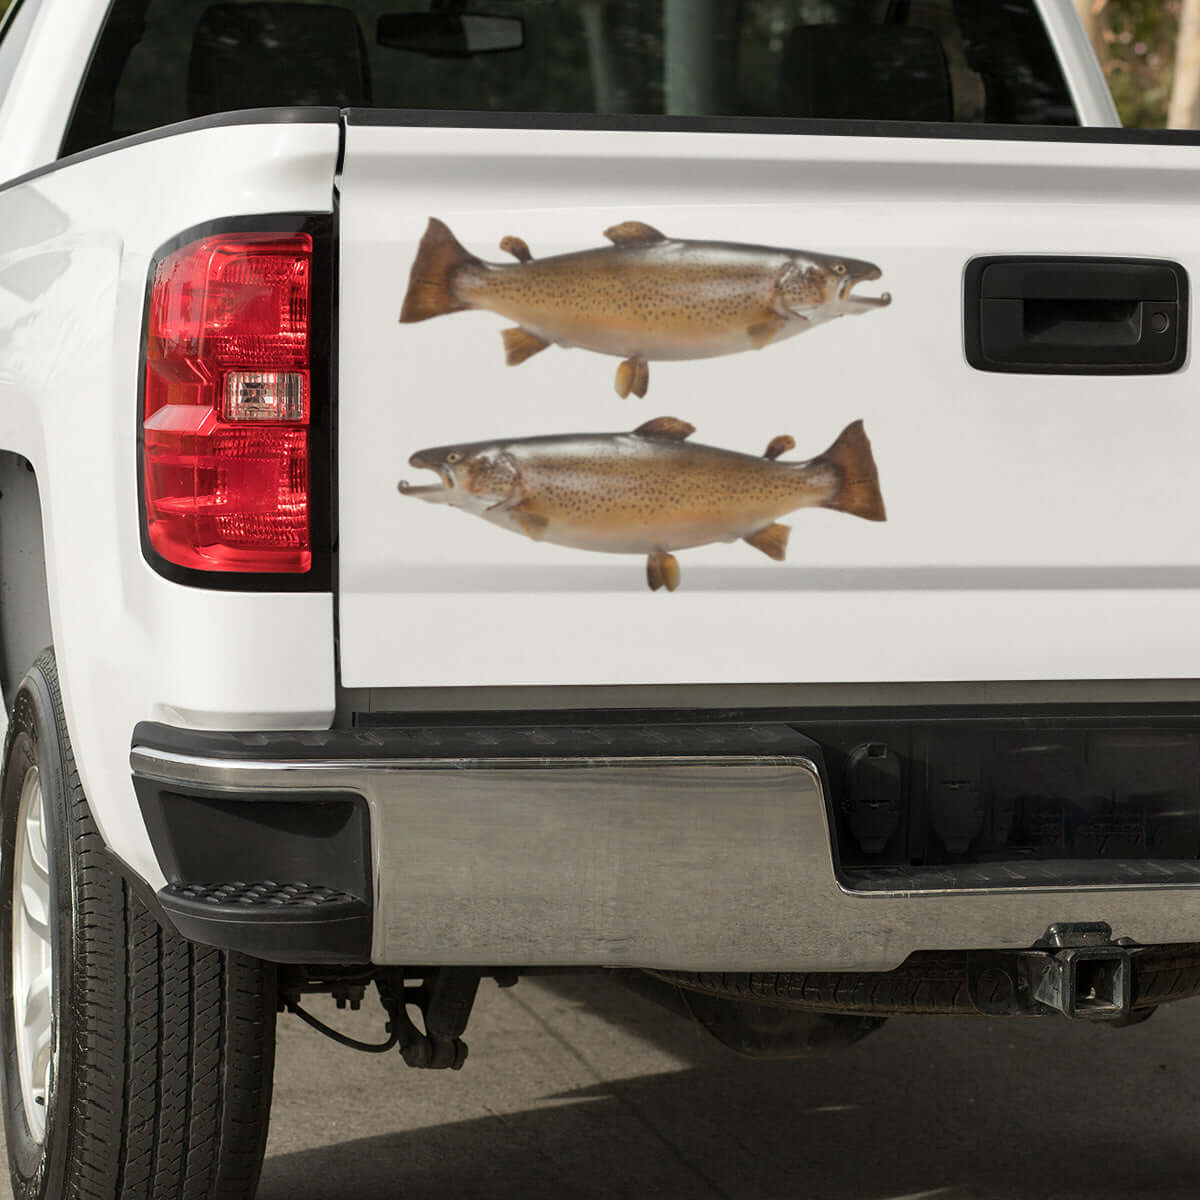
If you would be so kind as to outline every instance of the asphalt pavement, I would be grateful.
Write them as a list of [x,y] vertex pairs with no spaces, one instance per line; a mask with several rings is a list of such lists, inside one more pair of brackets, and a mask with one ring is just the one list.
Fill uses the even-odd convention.
[[[672,1014],[601,976],[524,982],[506,991],[485,980],[468,1037],[471,1055],[462,1073],[409,1071],[392,1055],[370,1057],[339,1048],[289,1017],[282,1018],[272,1134],[259,1200],[431,1200],[668,1197],[739,1200],[1074,1200],[1200,1197],[1200,1000],[1165,1008],[1144,1024],[1120,1031],[1054,1019],[897,1018],[848,1051],[802,1061],[767,1063],[742,1060]],[[374,1000],[357,1015],[314,1003],[321,1016],[364,1039],[380,1035]]]
[[[287,1015],[281,1021],[272,1130],[259,1200],[557,1200],[659,1197],[738,1200],[1194,1200],[1200,1196],[1200,1000],[1165,1008],[1145,1024],[1119,1031],[1053,1019],[896,1018],[863,1042],[836,1054],[801,1061],[766,1063],[741,1060],[689,1024],[602,976],[524,982],[506,991],[485,980],[468,1037],[472,1055],[461,1073],[408,1071],[395,1054],[368,1056],[339,1047]],[[330,1002],[311,1001],[313,1012],[364,1041],[382,1038],[382,1015],[372,994],[361,1013],[338,1012]],[[4,1179],[0,1200],[12,1200]]]

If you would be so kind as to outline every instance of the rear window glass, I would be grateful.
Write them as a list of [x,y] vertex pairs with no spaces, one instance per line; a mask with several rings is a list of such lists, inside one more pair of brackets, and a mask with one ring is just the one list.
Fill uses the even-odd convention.
[[87,77],[64,149],[67,153],[175,121],[245,108],[323,105],[508,112],[823,118],[1076,125],[1077,116],[1033,0],[477,0],[347,0],[343,4],[226,2],[203,0],[115,0]]

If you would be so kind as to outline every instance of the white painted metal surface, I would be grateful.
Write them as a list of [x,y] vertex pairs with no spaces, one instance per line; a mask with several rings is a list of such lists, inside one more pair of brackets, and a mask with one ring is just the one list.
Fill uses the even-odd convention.
[[7,92],[0,103],[0,182],[54,161],[76,99],[77,92],[109,4],[107,0],[42,0],[32,30]]
[[85,161],[0,192],[0,444],[32,462],[42,495],[52,626],[68,725],[85,790],[108,846],[153,884],[162,883],[130,783],[127,758],[133,725],[147,719],[200,728],[328,728],[335,703],[332,596],[207,591],[174,584],[155,574],[143,559],[138,530],[137,450],[139,359],[146,280],[152,254],[167,240],[202,222],[243,214],[330,210],[339,131],[333,123],[214,128],[156,140]]
[[[1200,675],[1193,616],[1200,593],[1200,516],[1188,498],[1192,446],[1200,436],[1193,370],[1144,378],[985,374],[968,367],[962,347],[963,267],[978,254],[1118,255],[1171,258],[1200,273],[1200,149],[1125,145],[747,135],[350,127],[341,190],[341,672],[347,686],[440,686],[1172,678]],[[499,331],[512,322],[478,310],[397,325],[417,244],[430,216],[444,220],[467,249],[496,261],[502,236],[524,236],[538,257],[601,245],[606,226],[636,218],[679,238],[745,240],[849,255],[879,264],[892,307],[837,321],[765,350],[697,361],[653,363],[646,399],[613,395],[613,357],[553,347],[517,367],[505,367]],[[396,494],[397,480],[429,483],[433,477],[406,464],[412,452],[449,443],[559,433],[625,431],[665,414],[693,423],[696,441],[758,455],[775,434],[794,435],[797,459],[821,452],[848,422],[862,417],[873,444],[890,520],[878,525],[820,509],[794,513],[789,562],[780,565],[742,543],[682,551],[680,591],[649,593],[642,560],[535,542],[461,512]]]

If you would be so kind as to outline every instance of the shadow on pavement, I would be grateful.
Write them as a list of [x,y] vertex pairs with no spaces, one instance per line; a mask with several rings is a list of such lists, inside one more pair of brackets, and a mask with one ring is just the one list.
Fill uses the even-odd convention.
[[[1145,1025],[1118,1032],[1054,1020],[899,1019],[848,1052],[791,1063],[749,1063],[704,1040],[686,1024],[604,979],[522,983],[541,992],[542,1008],[580,1009],[621,1030],[629,1029],[688,1065],[679,1070],[604,1080],[540,1099],[524,1111],[498,1113],[279,1156],[269,1161],[259,1200],[392,1200],[519,1196],[524,1200],[577,1197],[716,1196],[740,1200],[891,1200],[942,1197],[952,1200],[1080,1200],[1098,1197],[1194,1197],[1200,1193],[1200,1008],[1166,1009]],[[589,1046],[564,1045],[564,1051],[589,1064]],[[533,1015],[556,1037],[544,1014]]]

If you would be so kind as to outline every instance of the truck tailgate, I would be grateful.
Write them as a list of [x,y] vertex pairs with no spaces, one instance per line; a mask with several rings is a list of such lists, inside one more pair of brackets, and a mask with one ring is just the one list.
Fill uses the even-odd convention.
[[[339,603],[341,680],[348,686],[1200,678],[1200,641],[1193,632],[1200,593],[1200,519],[1192,492],[1200,413],[1190,364],[1165,374],[1031,374],[976,370],[964,355],[964,276],[978,256],[1102,256],[1169,261],[1200,270],[1200,148],[989,136],[926,138],[418,126],[393,113],[350,114],[340,191]],[[619,357],[559,345],[507,367],[500,331],[515,324],[491,311],[461,311],[413,324],[398,321],[428,219],[437,217],[472,254],[496,263],[525,255],[508,237],[525,239],[535,260],[608,245],[601,231],[635,221],[678,239],[795,248],[877,264],[883,277],[856,286],[856,295],[893,295],[890,306],[844,316],[758,350],[650,364],[646,396],[613,391]],[[536,524],[513,529],[397,489],[435,479],[408,459],[429,447],[574,434],[626,434],[660,416],[694,425],[689,443],[757,456],[780,434],[796,440],[780,463],[819,457],[849,424],[862,419],[877,465],[887,522],[809,506],[779,519],[793,528],[785,562],[737,539],[678,550],[679,590],[648,589],[645,557],[556,543]]]

